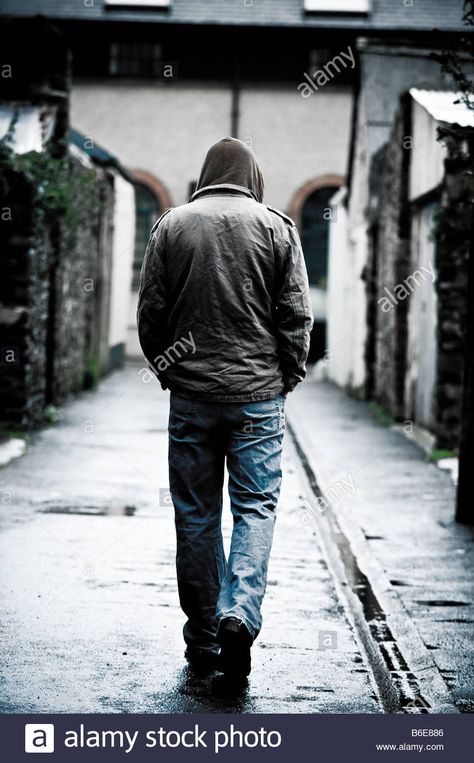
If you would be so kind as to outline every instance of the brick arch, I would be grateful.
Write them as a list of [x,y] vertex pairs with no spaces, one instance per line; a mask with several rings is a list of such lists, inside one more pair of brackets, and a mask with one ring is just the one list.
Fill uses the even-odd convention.
[[130,172],[135,181],[147,187],[154,195],[160,207],[163,211],[172,206],[172,200],[169,192],[164,183],[150,173],[146,171],[138,169],[133,169]]
[[334,174],[326,174],[306,181],[293,195],[287,210],[287,214],[293,219],[299,230],[301,226],[301,214],[303,206],[307,198],[315,191],[320,188],[333,186],[335,190],[345,184],[345,179],[343,176]]

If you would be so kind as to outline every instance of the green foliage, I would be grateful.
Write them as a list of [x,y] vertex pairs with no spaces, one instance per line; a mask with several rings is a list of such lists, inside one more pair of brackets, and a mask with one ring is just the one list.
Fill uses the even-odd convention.
[[395,422],[389,413],[378,403],[372,400],[369,404],[369,408],[374,417],[378,420],[381,425],[388,427],[393,426]]
[[93,357],[89,360],[84,376],[84,389],[93,389],[97,386],[99,378],[99,364],[97,358]]
[[13,439],[22,439],[27,443],[31,441],[31,437],[28,433],[23,431],[6,428],[0,425],[0,443]]
[[361,385],[353,387],[348,387],[346,391],[347,391],[348,395],[354,399],[361,401],[365,400],[365,394],[364,385]]
[[432,215],[431,228],[429,234],[429,240],[435,242],[437,241],[438,235],[444,222],[445,212],[441,206],[436,208]]
[[458,455],[456,451],[443,449],[435,449],[428,454],[428,460],[432,462],[436,462],[440,460],[450,458],[454,458]]
[[[67,229],[74,230],[87,219],[89,209],[95,198],[94,181],[96,174],[94,170],[78,170],[69,158],[55,158],[46,150],[40,153],[33,151],[23,154],[15,154],[10,145],[11,135],[7,134],[0,144],[0,165],[23,175],[33,188],[35,211],[39,222],[49,224],[64,223]],[[81,198],[80,213],[78,213],[77,198]]]
[[450,46],[441,54],[433,54],[432,57],[440,63],[442,72],[450,76],[457,90],[460,94],[460,99],[469,109],[474,110],[474,81],[471,75],[471,66],[474,61],[474,37],[473,33],[474,21],[474,0],[464,0],[463,21],[466,27],[466,33],[460,36],[452,37]]
[[58,410],[54,405],[50,404],[44,409],[43,414],[43,419],[46,424],[55,424],[59,422],[60,418],[60,414]]

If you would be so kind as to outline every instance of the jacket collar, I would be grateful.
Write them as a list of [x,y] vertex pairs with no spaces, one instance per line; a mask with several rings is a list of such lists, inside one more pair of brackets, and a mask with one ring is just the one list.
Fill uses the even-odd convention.
[[208,185],[194,192],[190,198],[189,202],[193,201],[201,195],[212,194],[224,194],[229,191],[233,194],[242,194],[254,199],[257,200],[255,194],[249,189],[243,186],[231,184],[219,184],[215,185]]

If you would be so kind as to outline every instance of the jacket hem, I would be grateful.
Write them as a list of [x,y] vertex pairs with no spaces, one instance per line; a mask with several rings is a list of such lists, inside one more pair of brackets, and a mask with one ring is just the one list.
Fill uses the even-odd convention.
[[171,393],[183,398],[206,402],[255,402],[261,400],[271,399],[282,394],[284,389],[283,383],[281,385],[263,390],[245,394],[228,395],[193,393],[187,390],[174,386],[169,387]]

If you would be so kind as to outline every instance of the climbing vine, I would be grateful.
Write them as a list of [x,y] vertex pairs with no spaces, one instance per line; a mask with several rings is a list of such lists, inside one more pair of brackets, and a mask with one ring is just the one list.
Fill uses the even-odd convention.
[[[72,231],[87,218],[88,211],[96,196],[94,184],[96,174],[94,169],[79,171],[69,157],[61,158],[53,157],[49,151],[37,152],[33,151],[23,154],[16,154],[10,144],[10,137],[8,133],[0,143],[0,166],[4,172],[8,169],[24,176],[33,189],[33,203],[38,222],[48,224],[62,222]],[[82,200],[81,205],[76,204],[78,197]]]

